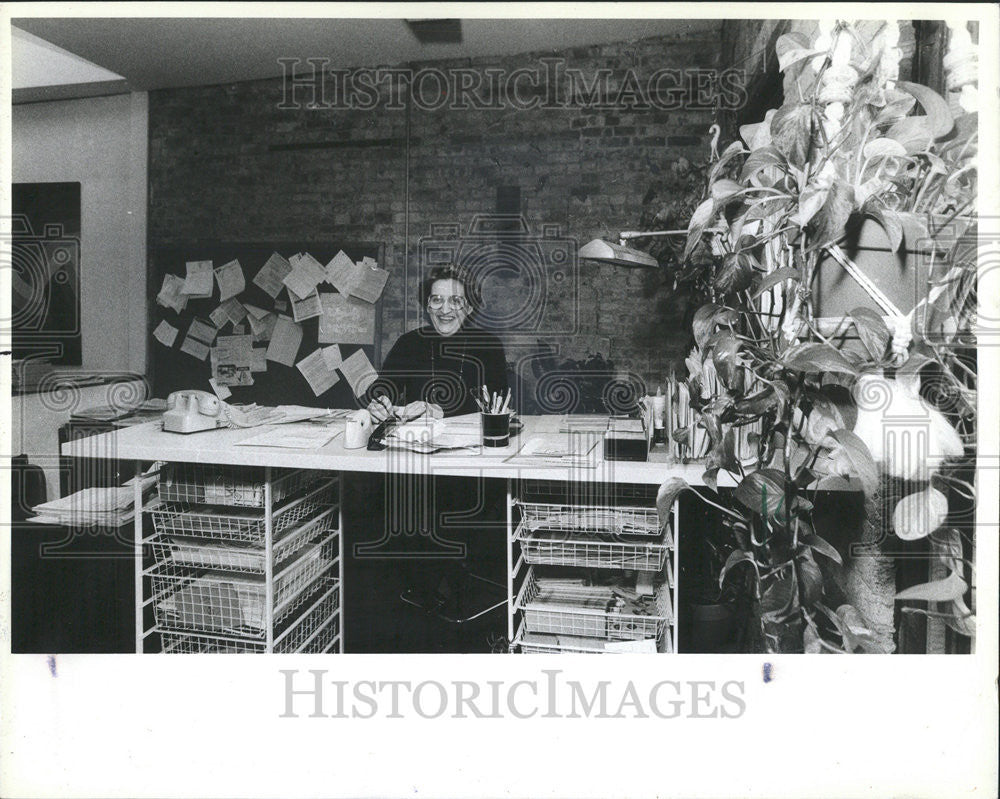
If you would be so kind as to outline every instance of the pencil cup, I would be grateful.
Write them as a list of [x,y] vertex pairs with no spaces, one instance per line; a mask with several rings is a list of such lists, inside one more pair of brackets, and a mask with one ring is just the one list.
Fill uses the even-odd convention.
[[483,447],[504,447],[509,444],[510,430],[510,413],[481,413],[482,435]]

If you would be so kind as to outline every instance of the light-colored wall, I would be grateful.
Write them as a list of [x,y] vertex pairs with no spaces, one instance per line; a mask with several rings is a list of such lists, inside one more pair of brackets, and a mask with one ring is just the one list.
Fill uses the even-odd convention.
[[112,96],[20,105],[12,108],[12,169],[14,182],[81,182],[81,314],[83,367],[84,371],[144,371],[146,363],[146,240],[148,109],[146,92]]

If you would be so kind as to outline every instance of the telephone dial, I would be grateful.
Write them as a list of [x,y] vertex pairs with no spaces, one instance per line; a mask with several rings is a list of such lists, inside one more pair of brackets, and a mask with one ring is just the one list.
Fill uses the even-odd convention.
[[272,408],[260,407],[253,404],[239,408],[228,404],[208,392],[197,390],[185,390],[171,393],[167,399],[167,409],[163,416],[163,429],[168,432],[191,433],[224,427],[245,428],[282,420],[284,414]]

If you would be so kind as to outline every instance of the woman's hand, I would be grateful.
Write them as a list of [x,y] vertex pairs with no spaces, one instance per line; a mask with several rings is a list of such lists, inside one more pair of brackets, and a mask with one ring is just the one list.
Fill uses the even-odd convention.
[[396,415],[396,409],[386,395],[380,395],[371,401],[367,407],[368,411],[376,423],[379,424]]
[[421,401],[415,401],[405,406],[399,411],[399,415],[402,421],[410,421],[425,416],[432,419],[438,419],[443,417],[443,412],[441,408],[434,404]]

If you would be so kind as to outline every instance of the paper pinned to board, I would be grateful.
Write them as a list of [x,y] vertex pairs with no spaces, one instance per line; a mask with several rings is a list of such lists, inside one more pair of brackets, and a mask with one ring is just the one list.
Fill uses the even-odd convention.
[[283,279],[283,283],[287,288],[292,299],[303,299],[312,293],[316,288],[318,284],[326,279],[326,273],[323,266],[310,253],[299,253],[288,259],[292,269]]
[[203,320],[195,318],[191,321],[181,347],[181,351],[191,355],[199,360],[204,360],[208,357],[211,346],[215,340],[218,330]]
[[253,341],[256,343],[269,341],[271,339],[278,315],[274,313],[269,313],[259,319],[249,316],[249,320]]
[[318,335],[318,343],[323,344],[337,343],[342,344],[373,344],[375,337],[375,306],[365,301],[335,293],[320,293],[320,299],[322,312],[319,318]]
[[179,314],[185,310],[189,297],[182,292],[186,280],[176,275],[170,274],[165,274],[160,291],[156,298],[156,302],[161,306],[170,308]]
[[173,346],[179,331],[165,320],[162,320],[155,330],[153,335],[160,343],[169,348]]
[[294,322],[299,322],[316,317],[321,315],[321,306],[318,292],[315,288],[311,293],[302,298],[298,298],[290,294]]
[[264,318],[270,312],[252,304],[244,304],[244,307],[247,313],[252,319],[256,319],[258,320]]
[[366,353],[362,349],[358,349],[350,356],[343,360],[339,368],[341,372],[350,385],[355,396],[360,399],[378,376]]
[[275,299],[284,286],[283,279],[292,271],[292,267],[288,260],[278,253],[274,251],[254,278],[253,283],[258,286],[273,298]]
[[333,344],[320,349],[322,353],[328,369],[332,370],[339,368],[343,360],[339,345]]
[[242,267],[236,258],[219,267],[214,270],[215,279],[219,287],[220,293],[220,301],[223,302],[236,296],[245,289],[245,279]]
[[227,386],[219,384],[214,378],[210,378],[209,382],[213,390],[220,400],[225,400],[232,396],[232,393]]
[[185,337],[181,347],[181,351],[203,361],[209,356],[209,345],[194,338],[190,334]]
[[350,290],[350,295],[371,303],[377,302],[381,296],[389,276],[386,270],[359,265],[359,280]]
[[351,290],[357,282],[359,273],[353,260],[342,250],[325,266],[326,281],[334,286],[340,294],[346,296],[350,294]]
[[211,350],[212,377],[219,386],[246,386],[253,385],[253,380],[251,368],[253,359],[251,337],[247,335],[220,336]]
[[186,262],[186,275],[181,293],[192,298],[208,298],[212,296],[214,283],[213,262],[209,261],[196,261]]
[[369,256],[363,256],[359,264],[361,266],[369,269],[374,270],[378,268],[378,262],[373,258]]
[[296,364],[297,367],[310,386],[315,396],[320,396],[334,386],[340,379],[336,372],[328,367],[322,348],[316,350]]
[[278,362],[290,367],[295,364],[295,360],[303,335],[302,327],[287,316],[277,316],[274,329],[268,346],[266,355],[267,359]]
[[254,373],[266,372],[267,370],[266,348],[253,347],[251,351],[251,372]]

